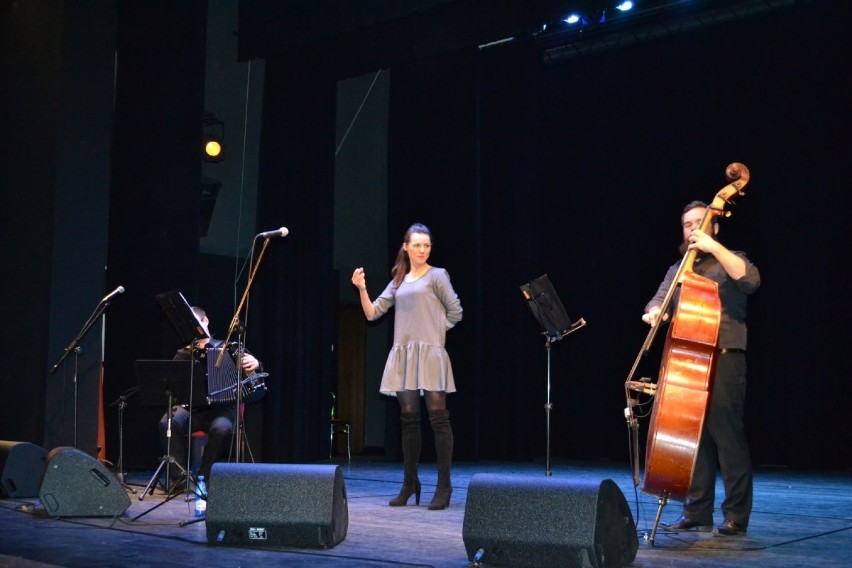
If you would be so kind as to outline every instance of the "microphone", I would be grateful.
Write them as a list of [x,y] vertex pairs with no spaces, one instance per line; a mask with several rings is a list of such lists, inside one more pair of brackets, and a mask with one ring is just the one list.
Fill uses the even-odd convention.
[[113,298],[115,296],[119,294],[121,294],[125,292],[125,288],[122,286],[118,286],[118,287],[102,299],[101,302],[106,302]]
[[289,230],[285,227],[280,227],[279,229],[270,231],[263,232],[258,234],[259,237],[266,238],[285,237],[289,234]]

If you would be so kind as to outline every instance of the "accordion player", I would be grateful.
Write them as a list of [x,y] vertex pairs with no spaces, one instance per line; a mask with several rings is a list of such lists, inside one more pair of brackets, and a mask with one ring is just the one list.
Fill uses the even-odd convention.
[[[234,426],[242,421],[243,405],[236,404],[239,392],[241,402],[251,403],[260,400],[266,394],[265,374],[260,362],[250,352],[237,350],[234,344],[226,345],[224,341],[209,337],[209,321],[203,309],[191,308],[208,337],[199,341],[193,346],[187,346],[178,350],[173,359],[192,360],[195,373],[206,376],[207,391],[204,403],[193,396],[196,402],[189,407],[175,405],[168,414],[161,418],[159,426],[161,444],[165,452],[173,458],[178,467],[169,470],[169,485],[173,486],[179,479],[180,472],[186,472],[189,439],[191,432],[202,431],[207,434],[206,445],[202,453],[198,474],[209,478],[213,463],[225,457],[229,452],[234,441],[232,437],[237,431]],[[223,354],[221,365],[215,365],[223,349],[227,352]]]

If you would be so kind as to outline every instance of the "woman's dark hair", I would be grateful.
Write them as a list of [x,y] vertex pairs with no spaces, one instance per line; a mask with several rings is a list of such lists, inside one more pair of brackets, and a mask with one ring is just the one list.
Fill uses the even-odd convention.
[[[403,245],[401,246],[398,253],[395,263],[391,271],[393,278],[393,284],[395,288],[401,284],[404,277],[410,270],[410,259]],[[428,235],[431,242],[432,236],[430,230],[424,225],[420,223],[415,223],[409,227],[404,236],[403,243],[407,245],[410,241],[412,234],[417,233]]]

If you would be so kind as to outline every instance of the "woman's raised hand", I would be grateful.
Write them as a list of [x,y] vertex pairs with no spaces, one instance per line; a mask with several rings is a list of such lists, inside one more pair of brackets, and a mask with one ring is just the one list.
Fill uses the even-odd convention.
[[352,277],[352,283],[360,290],[366,290],[366,281],[365,272],[362,266],[354,270]]

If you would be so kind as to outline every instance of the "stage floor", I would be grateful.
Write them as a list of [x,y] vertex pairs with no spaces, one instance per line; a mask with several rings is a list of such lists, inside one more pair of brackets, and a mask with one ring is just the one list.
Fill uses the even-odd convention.
[[[461,567],[471,565],[462,536],[468,485],[474,475],[481,473],[538,478],[546,477],[544,463],[458,463],[452,468],[454,489],[449,510],[427,511],[436,480],[435,464],[421,465],[422,505],[393,508],[387,506],[388,499],[396,495],[402,478],[401,464],[372,461],[361,457],[350,462],[323,462],[339,464],[344,477],[349,519],[347,536],[331,549],[263,548],[233,547],[207,543],[205,522],[184,524],[193,520],[193,505],[184,494],[167,501],[161,491],[138,499],[153,472],[136,472],[128,475],[129,486],[138,493],[130,495],[131,506],[119,517],[49,517],[36,498],[0,500],[0,567],[17,566],[110,567],[114,566],[157,567],[315,566],[358,567]],[[722,537],[707,533],[671,533],[659,528],[653,548],[647,543],[657,508],[657,499],[635,491],[628,466],[596,463],[551,463],[552,478],[581,483],[597,483],[611,478],[622,491],[636,523],[639,546],[634,560],[628,566],[706,568],[753,566],[764,568],[836,567],[852,565],[852,473],[814,473],[767,470],[755,471],[754,509],[747,536]],[[670,502],[663,511],[663,521],[672,521],[679,515],[680,503]],[[717,524],[723,520],[718,510],[718,499],[723,493],[720,485],[717,490]],[[559,512],[544,510],[544,521]],[[481,566],[489,566],[487,549]],[[242,506],[250,511],[256,504],[247,502]]]

